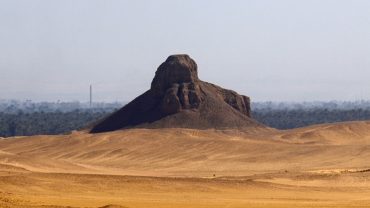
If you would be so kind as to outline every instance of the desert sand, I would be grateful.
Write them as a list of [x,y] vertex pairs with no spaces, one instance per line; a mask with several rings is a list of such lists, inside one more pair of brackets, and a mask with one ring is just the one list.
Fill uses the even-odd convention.
[[92,134],[77,131],[68,135],[17,137],[0,139],[0,207],[166,207],[370,207],[370,122],[362,121],[319,125],[284,131],[266,128],[253,127],[244,131],[232,130],[152,129],[130,129],[106,133]]

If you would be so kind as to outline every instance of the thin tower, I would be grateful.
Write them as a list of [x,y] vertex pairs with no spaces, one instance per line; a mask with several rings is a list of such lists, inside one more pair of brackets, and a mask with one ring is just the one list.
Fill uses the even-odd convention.
[[90,85],[90,108],[92,108],[92,85]]

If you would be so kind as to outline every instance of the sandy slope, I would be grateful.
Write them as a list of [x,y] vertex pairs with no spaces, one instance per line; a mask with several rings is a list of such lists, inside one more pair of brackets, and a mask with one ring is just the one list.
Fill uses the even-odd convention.
[[370,122],[349,122],[344,123],[320,125],[285,131],[279,131],[271,129],[249,129],[244,132],[232,130],[208,130],[168,129],[156,130],[136,129],[99,134],[89,134],[82,132],[75,132],[71,135],[22,137],[6,139],[0,139],[0,207],[17,207],[49,205],[88,207],[95,207],[113,204],[129,207],[293,207],[349,207],[370,206],[370,159]]

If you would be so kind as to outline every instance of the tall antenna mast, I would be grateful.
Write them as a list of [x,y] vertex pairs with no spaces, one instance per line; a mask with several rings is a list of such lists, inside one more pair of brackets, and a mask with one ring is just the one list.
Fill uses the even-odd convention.
[[90,108],[92,108],[92,85],[90,85]]

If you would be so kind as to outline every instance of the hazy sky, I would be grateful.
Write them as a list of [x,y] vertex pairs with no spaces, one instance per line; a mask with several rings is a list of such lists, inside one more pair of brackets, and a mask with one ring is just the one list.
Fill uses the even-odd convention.
[[93,83],[95,100],[104,101],[129,101],[149,88],[156,69],[170,54],[188,53],[198,64],[200,78],[249,96],[255,101],[351,100],[370,99],[370,0],[226,0],[222,1],[208,0],[159,0],[147,1],[133,0],[129,1],[121,0],[0,0],[0,99],[65,100],[88,100],[89,83]]

